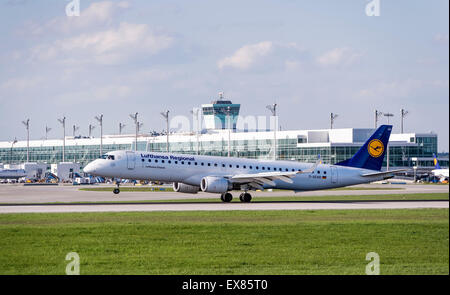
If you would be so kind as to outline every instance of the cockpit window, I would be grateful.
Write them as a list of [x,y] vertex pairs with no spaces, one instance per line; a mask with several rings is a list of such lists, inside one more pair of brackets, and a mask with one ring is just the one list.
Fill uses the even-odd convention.
[[114,155],[109,155],[105,154],[101,156],[101,159],[114,160],[115,160],[115,159]]

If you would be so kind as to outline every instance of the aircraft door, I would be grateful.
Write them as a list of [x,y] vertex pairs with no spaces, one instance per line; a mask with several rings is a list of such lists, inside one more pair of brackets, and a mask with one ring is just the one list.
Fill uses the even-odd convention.
[[338,179],[338,172],[336,167],[331,167],[331,182],[333,183],[337,183]]
[[135,156],[134,152],[126,152],[127,158],[127,168],[131,170],[135,168]]

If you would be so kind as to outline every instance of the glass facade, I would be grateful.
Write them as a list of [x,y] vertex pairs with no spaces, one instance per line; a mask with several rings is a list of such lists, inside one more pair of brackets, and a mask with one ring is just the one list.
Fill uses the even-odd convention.
[[[277,160],[289,160],[305,162],[315,162],[319,154],[324,163],[336,163],[352,157],[363,143],[328,143],[316,145],[305,143],[303,139],[299,142],[299,135],[291,136],[277,137]],[[410,138],[404,143],[392,143],[389,148],[389,167],[413,167],[414,163],[411,158],[422,158],[418,164],[422,167],[430,167],[434,166],[432,157],[433,153],[437,153],[437,135],[423,136],[416,135],[411,143]],[[194,154],[198,153],[202,155],[227,156],[228,152],[228,141],[226,136],[208,136],[214,140],[197,140],[197,136],[193,135],[182,140],[170,139],[170,152],[189,154]],[[234,140],[230,142],[231,156],[258,159],[273,159],[273,133],[267,132],[264,139],[258,138]],[[65,162],[78,162],[83,166],[100,156],[100,145],[65,145]],[[43,146],[41,147],[30,147],[29,162],[45,162],[49,164],[62,162],[62,146]],[[16,164],[26,162],[27,147],[13,147],[8,148],[2,147],[0,151],[0,163],[7,164]],[[137,150],[143,151],[166,152],[166,143],[165,136],[160,137],[149,137],[139,140]],[[134,150],[134,138],[130,137],[127,144],[103,144],[103,153],[118,150]],[[448,159],[440,162],[442,167],[448,167]],[[384,163],[386,167],[387,156]]]

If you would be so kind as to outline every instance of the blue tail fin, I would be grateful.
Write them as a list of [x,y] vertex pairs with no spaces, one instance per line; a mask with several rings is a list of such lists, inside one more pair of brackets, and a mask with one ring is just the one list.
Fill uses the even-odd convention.
[[344,161],[334,164],[336,165],[345,166],[368,169],[373,170],[381,170],[382,165],[386,151],[386,149],[392,129],[392,125],[381,125],[374,133],[358,151],[353,157]]
[[441,168],[438,162],[436,155],[433,153],[434,163],[436,169],[441,169]]

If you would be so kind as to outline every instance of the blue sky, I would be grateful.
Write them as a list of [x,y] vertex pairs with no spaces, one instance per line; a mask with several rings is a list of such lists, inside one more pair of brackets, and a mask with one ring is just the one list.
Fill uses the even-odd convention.
[[119,122],[127,124],[125,132],[133,132],[132,122],[127,114],[139,112],[144,131],[164,129],[164,124],[160,112],[168,108],[172,115],[189,115],[189,110],[217,97],[217,92],[224,91],[226,97],[241,104],[241,115],[269,115],[264,106],[277,101],[282,129],[328,128],[330,112],[340,114],[335,123],[335,128],[356,127],[373,127],[373,113],[375,109],[396,114],[392,121],[395,133],[400,131],[400,109],[405,107],[410,112],[405,122],[405,130],[426,133],[433,131],[439,134],[439,152],[449,150],[449,2],[445,0],[422,1],[404,0],[380,0],[380,16],[367,16],[364,10],[369,0],[269,1],[95,1],[80,0],[80,16],[67,17],[65,9],[70,0],[1,0],[0,5],[0,140],[24,139],[27,133],[20,121],[30,117],[32,139],[44,137],[46,125],[53,127],[48,137],[59,138],[62,132],[57,119],[66,115],[68,126],[79,125],[82,134],[87,135],[88,125],[96,123],[93,116],[104,113],[104,133],[117,133]]

